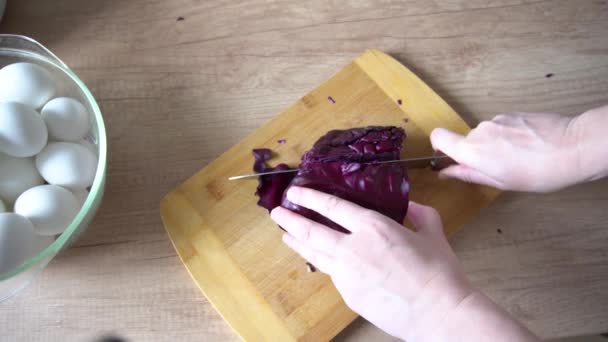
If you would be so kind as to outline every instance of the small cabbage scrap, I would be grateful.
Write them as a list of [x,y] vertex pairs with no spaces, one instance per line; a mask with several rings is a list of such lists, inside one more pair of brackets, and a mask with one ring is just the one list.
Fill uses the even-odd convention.
[[[269,212],[273,209],[281,204],[283,193],[291,181],[295,177],[295,173],[282,173],[284,174],[267,175],[258,177],[258,186],[255,194],[259,197],[258,205],[267,209]],[[253,171],[257,173],[290,169],[287,164],[280,164],[275,167],[271,167],[267,166],[266,161],[272,158],[272,151],[269,149],[254,149],[253,153],[255,161]]]
[[[338,231],[349,233],[345,228],[315,212],[290,202],[285,197],[286,190],[292,186],[306,187],[334,195],[369,209],[375,210],[400,223],[405,219],[409,200],[409,184],[405,165],[401,163],[377,163],[383,161],[396,160],[400,158],[400,152],[405,136],[403,129],[396,127],[387,127],[372,126],[345,130],[332,130],[318,140],[311,149],[304,154],[297,174],[283,174],[260,177],[257,194],[260,198],[258,205],[270,210],[279,205]],[[253,150],[256,161],[254,171],[258,172],[287,169],[288,165],[280,164],[274,168],[266,166],[265,161],[271,157],[271,150]]]

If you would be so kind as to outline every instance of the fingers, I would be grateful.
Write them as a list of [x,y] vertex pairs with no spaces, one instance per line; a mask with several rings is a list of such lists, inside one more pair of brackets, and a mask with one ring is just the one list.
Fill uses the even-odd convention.
[[475,167],[480,166],[480,157],[475,152],[467,143],[464,136],[443,128],[437,128],[432,131],[430,138],[434,149],[444,153],[459,163]]
[[408,207],[407,217],[415,227],[417,232],[424,234],[428,234],[435,235],[439,234],[443,237],[443,225],[439,213],[432,207],[422,205],[412,201],[410,201]]
[[289,234],[283,234],[283,242],[302,257],[312,264],[322,272],[329,274],[333,263],[333,258],[321,252],[311,248],[309,246],[298,240]]
[[320,250],[332,256],[340,240],[344,235],[325,226],[308,219],[289,210],[281,207],[277,207],[271,211],[271,218],[291,235],[305,245],[309,246],[314,249]]
[[443,179],[449,178],[453,178],[461,180],[465,182],[470,183],[485,185],[500,189],[505,189],[505,185],[501,182],[477,170],[467,166],[463,165],[452,165],[440,171],[439,177]]
[[322,192],[306,188],[298,187],[291,187],[287,193],[287,199],[293,203],[297,204],[312,210],[326,217],[354,233],[366,225],[363,218],[372,211],[355,204],[334,196],[326,194]]

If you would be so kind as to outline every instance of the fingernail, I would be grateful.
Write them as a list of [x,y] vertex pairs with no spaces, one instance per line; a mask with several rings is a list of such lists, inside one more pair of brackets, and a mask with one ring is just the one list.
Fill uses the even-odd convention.
[[280,225],[283,224],[286,219],[286,215],[288,210],[280,206],[273,209],[270,214],[272,220],[276,223]]
[[294,240],[294,238],[290,235],[286,233],[287,234],[283,234],[282,239],[285,244],[289,246],[291,246],[291,244]]
[[280,214],[281,207],[280,206],[275,208],[270,212],[270,216],[275,222]]
[[431,139],[435,139],[441,137],[441,135],[444,135],[446,131],[446,129],[439,127],[440,128],[435,128],[431,133]]
[[300,187],[292,187],[288,190],[287,195],[287,199],[291,202],[295,204],[298,204],[299,197],[301,192],[299,188]]

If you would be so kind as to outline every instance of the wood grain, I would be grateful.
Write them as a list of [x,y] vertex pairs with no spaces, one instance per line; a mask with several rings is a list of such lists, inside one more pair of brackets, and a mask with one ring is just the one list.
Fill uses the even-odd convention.
[[[245,138],[163,198],[160,209],[164,225],[180,257],[205,295],[236,332],[246,341],[329,341],[356,317],[344,303],[328,277],[320,274],[307,274],[304,260],[298,257],[280,241],[282,233],[270,219],[265,210],[256,205],[255,191],[256,181],[228,181],[227,176],[251,172],[253,159],[251,149],[264,147],[273,149],[277,160],[296,166],[301,157],[320,136],[333,129],[368,126],[403,126],[408,136],[401,157],[408,158],[432,155],[429,132],[440,126],[465,134],[471,130],[455,111],[414,74],[391,57],[378,50],[368,50],[325,82],[301,98],[280,114]],[[451,235],[472,219],[498,195],[498,191],[485,187],[453,181],[439,182],[435,171],[428,169],[409,170],[412,200],[433,206],[440,211],[446,234]],[[283,137],[289,137],[283,145],[276,142]]]
[[[574,114],[608,102],[608,6],[605,1],[472,0],[346,1],[192,1],[186,0],[150,1],[9,0],[0,31],[30,35],[48,46],[76,71],[98,98],[109,130],[110,160],[106,199],[94,223],[75,246],[61,254],[31,286],[18,297],[0,305],[0,328],[6,340],[83,341],[106,333],[140,341],[234,341],[236,336],[202,296],[176,256],[162,227],[157,206],[162,196],[366,50],[374,47],[388,52],[410,67],[472,125],[505,111],[549,111]],[[597,333],[606,330],[608,300],[607,239],[606,182],[599,182],[548,195],[503,195],[477,220],[451,239],[472,281],[544,338]],[[382,339],[370,325],[358,324],[339,338],[355,339],[359,332],[371,330],[376,341]]]

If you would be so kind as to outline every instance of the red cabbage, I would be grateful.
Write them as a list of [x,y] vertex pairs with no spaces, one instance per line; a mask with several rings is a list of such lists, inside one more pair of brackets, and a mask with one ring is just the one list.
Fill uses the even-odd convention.
[[[270,210],[279,205],[341,232],[349,232],[343,227],[311,210],[291,203],[285,197],[286,190],[291,186],[300,186],[314,189],[328,193],[377,211],[402,224],[406,214],[408,205],[409,186],[406,167],[400,163],[379,164],[376,162],[400,159],[400,153],[405,134],[402,128],[370,126],[370,127],[330,131],[316,142],[311,150],[304,154],[297,174],[284,174],[260,177],[257,194],[260,198],[258,204]],[[264,162],[270,158],[270,150],[254,150],[256,157],[256,165],[253,169],[268,171],[278,169],[288,169],[287,165],[281,164],[274,168],[268,168]],[[277,197],[283,197],[278,204]]]
[[[281,204],[282,197],[285,190],[291,181],[295,177],[295,173],[285,173],[281,174],[259,176],[257,189],[255,194],[259,197],[258,205],[267,209],[269,212],[273,209]],[[266,161],[272,158],[272,151],[269,149],[254,149],[253,153],[255,161],[253,171],[257,173],[290,169],[287,164],[280,164],[275,167],[271,167],[267,166]]]

